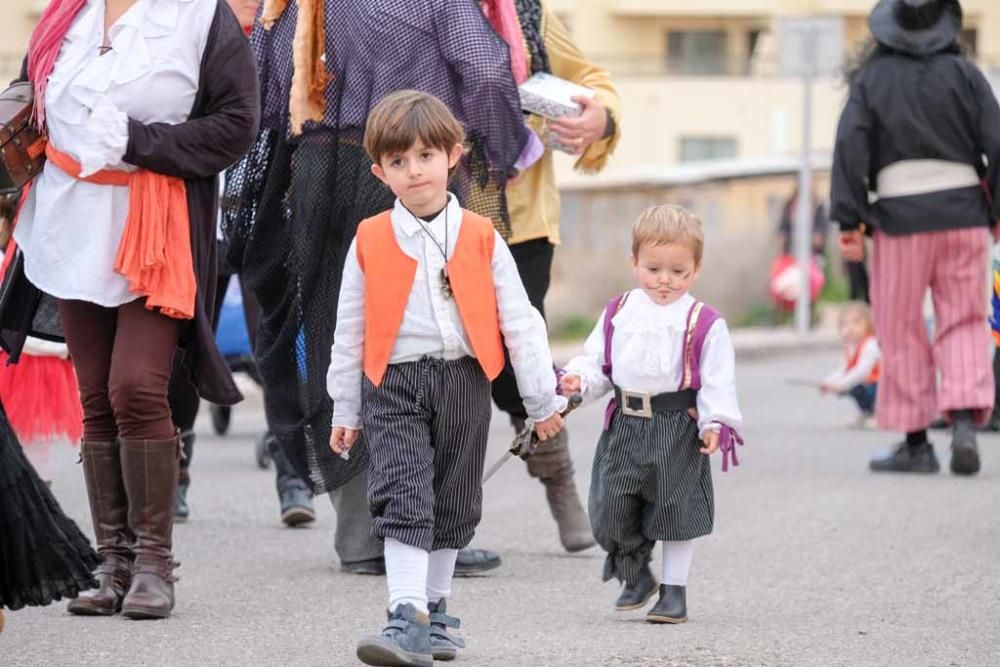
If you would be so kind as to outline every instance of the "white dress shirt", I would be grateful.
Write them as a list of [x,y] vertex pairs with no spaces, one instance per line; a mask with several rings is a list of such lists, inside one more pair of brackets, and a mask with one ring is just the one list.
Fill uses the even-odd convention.
[[[688,314],[695,300],[689,293],[669,305],[660,305],[651,300],[642,289],[632,289],[622,307],[612,320],[614,327],[611,352],[613,384],[602,372],[605,344],[603,310],[595,328],[585,343],[585,354],[572,359],[565,368],[566,372],[580,376],[584,401],[596,400],[610,392],[615,384],[625,390],[640,391],[655,394],[679,391],[683,378],[683,344]],[[705,339],[700,366],[701,387],[697,396],[699,431],[718,430],[723,423],[737,430],[742,426],[742,417],[738,403],[735,384],[735,354],[725,321],[720,318],[711,327]]]
[[[453,256],[464,214],[455,196],[449,195],[449,204],[437,217],[429,222],[417,219],[398,200],[391,214],[392,227],[397,242],[404,253],[417,261],[417,267],[401,325],[391,353],[389,364],[412,362],[427,357],[452,360],[475,355],[461,320],[454,298],[445,298],[439,278],[446,261],[441,251],[445,244],[447,225],[447,256]],[[500,328],[510,353],[517,382],[529,417],[536,420],[547,418],[565,407],[565,400],[555,394],[556,382],[544,319],[529,301],[510,250],[497,233],[491,265],[497,302]],[[363,367],[365,276],[359,265],[355,239],[347,254],[338,302],[337,321],[327,380],[328,391],[334,402],[333,425],[357,429],[361,427],[361,395]],[[434,235],[435,241],[424,229]]]
[[[109,30],[111,50],[100,56],[105,8],[105,0],[89,0],[74,21],[63,42],[46,90],[46,118],[50,140],[56,148],[74,157],[82,165],[84,175],[104,169],[133,170],[121,161],[128,144],[128,119],[176,124],[188,119],[198,88],[202,56],[217,5],[216,0],[138,0]],[[24,252],[26,277],[42,290],[58,298],[83,300],[110,308],[135,300],[124,277],[114,271],[115,259],[128,211],[128,187],[87,184],[68,175],[48,162],[33,183],[15,229],[15,237]]]

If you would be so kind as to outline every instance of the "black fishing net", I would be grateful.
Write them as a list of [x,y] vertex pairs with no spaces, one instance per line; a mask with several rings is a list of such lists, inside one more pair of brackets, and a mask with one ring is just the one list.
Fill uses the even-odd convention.
[[262,87],[262,129],[255,147],[227,175],[223,229],[229,243],[228,258],[259,298],[262,318],[255,351],[263,380],[269,427],[296,468],[321,492],[337,488],[363,468],[367,459],[363,446],[355,447],[348,462],[333,455],[328,447],[332,408],[325,384],[336,321],[336,309],[344,258],[360,220],[392,207],[393,194],[370,174],[370,162],[362,147],[365,121],[371,108],[384,96],[398,89],[419,89],[433,94],[445,102],[466,128],[468,149],[450,187],[465,207],[492,219],[503,236],[510,232],[504,195],[507,175],[528,140],[505,44],[494,32],[474,0],[326,0],[326,68],[332,79],[327,87],[325,116],[321,123],[308,122],[301,136],[290,135],[288,113],[296,7],[293,2],[269,32],[257,25],[250,39],[257,57]]

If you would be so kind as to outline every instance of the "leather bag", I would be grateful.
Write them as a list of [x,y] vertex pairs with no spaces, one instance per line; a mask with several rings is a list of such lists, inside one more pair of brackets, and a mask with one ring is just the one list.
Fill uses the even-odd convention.
[[17,82],[0,93],[0,192],[19,189],[41,172],[45,159],[46,137],[31,124],[33,92],[32,85],[28,82]]

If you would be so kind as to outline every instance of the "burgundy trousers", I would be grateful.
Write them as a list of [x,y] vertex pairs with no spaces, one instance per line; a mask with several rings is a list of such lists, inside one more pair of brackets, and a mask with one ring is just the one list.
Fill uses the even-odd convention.
[[144,298],[116,308],[108,308],[84,301],[59,301],[59,312],[69,351],[77,374],[84,415],[84,440],[97,441],[124,439],[164,441],[175,436],[167,395],[173,360],[179,333],[179,321],[146,309]]
[[[894,236],[875,233],[871,293],[876,332],[882,351],[882,376],[879,383],[876,410],[879,427],[908,433],[924,429],[936,418],[953,410],[972,409],[978,423],[985,423],[994,405],[994,387],[990,354],[992,347],[987,320],[987,257],[990,236],[984,227]],[[933,344],[928,337],[923,316],[923,303],[928,287],[932,294],[936,324]]]

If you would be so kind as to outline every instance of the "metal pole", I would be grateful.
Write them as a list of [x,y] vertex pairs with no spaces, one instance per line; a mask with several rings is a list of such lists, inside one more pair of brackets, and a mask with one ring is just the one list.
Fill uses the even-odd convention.
[[813,219],[814,215],[812,192],[811,157],[812,112],[813,100],[813,81],[816,64],[815,35],[813,31],[809,31],[804,42],[803,61],[805,65],[803,80],[802,146],[797,207],[797,215],[795,221],[795,245],[796,255],[801,274],[799,295],[795,311],[795,325],[797,333],[804,335],[809,332],[811,321],[810,296],[810,269],[812,250]]

